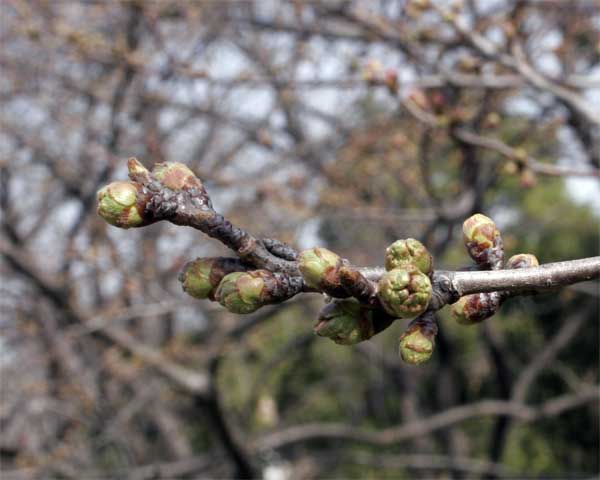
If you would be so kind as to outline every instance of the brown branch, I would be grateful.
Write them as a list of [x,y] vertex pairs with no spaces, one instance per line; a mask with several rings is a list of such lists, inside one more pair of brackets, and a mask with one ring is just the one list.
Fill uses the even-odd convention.
[[525,422],[532,422],[543,418],[554,417],[565,411],[575,408],[600,399],[600,386],[596,386],[573,394],[568,394],[556,397],[537,406],[529,406],[515,401],[485,400],[468,405],[454,407],[425,419],[378,431],[372,431],[343,424],[323,423],[304,424],[267,435],[258,441],[256,447],[260,450],[267,450],[278,449],[314,440],[332,440],[368,444],[376,446],[389,446],[408,439],[427,434],[470,419],[488,416],[504,415],[513,417]]
[[594,168],[585,170],[574,169],[567,167],[562,167],[538,161],[536,158],[518,149],[512,147],[497,139],[485,137],[469,131],[465,129],[456,129],[453,134],[464,142],[478,147],[487,149],[498,153],[509,159],[519,162],[536,173],[552,176],[571,176],[600,177],[600,170]]

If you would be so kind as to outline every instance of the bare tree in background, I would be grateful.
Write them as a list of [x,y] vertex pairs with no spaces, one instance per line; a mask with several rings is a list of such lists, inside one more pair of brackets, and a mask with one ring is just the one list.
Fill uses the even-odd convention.
[[[598,255],[598,178],[600,174],[600,9],[595,1],[553,1],[203,2],[158,1],[96,2],[7,0],[2,6],[0,181],[2,280],[1,324],[2,386],[0,455],[3,478],[92,477],[138,478],[259,477],[278,473],[290,478],[358,477],[454,478],[598,474],[598,282],[587,282],[545,295],[508,300],[499,314],[475,327],[456,326],[442,310],[435,354],[421,368],[405,364],[396,355],[400,321],[368,342],[342,347],[313,335],[310,323],[323,302],[319,295],[304,294],[245,316],[232,315],[216,304],[184,296],[176,277],[187,260],[228,255],[222,245],[194,231],[162,222],[131,231],[116,230],[96,215],[96,192],[107,183],[126,178],[125,159],[135,156],[148,168],[160,162],[183,162],[202,180],[216,211],[258,239],[277,239],[300,249],[323,245],[358,265],[382,265],[385,247],[399,238],[419,237],[435,257],[436,269],[456,272],[467,262],[458,232],[464,219],[477,212],[490,212],[502,228],[507,252],[534,252],[543,264]],[[598,276],[593,258],[581,275],[578,280]],[[571,199],[574,189],[587,200],[582,208]],[[467,271],[462,278],[490,273]]]

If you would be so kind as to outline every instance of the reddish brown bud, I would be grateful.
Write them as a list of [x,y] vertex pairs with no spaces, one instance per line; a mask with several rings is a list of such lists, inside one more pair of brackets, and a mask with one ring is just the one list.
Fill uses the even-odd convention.
[[483,293],[467,295],[462,297],[455,303],[451,307],[451,314],[459,324],[466,325],[470,325],[478,323],[494,315],[499,308],[502,301],[502,295],[498,292],[492,292],[488,293]]
[[166,162],[156,164],[153,169],[154,176],[165,186],[173,190],[180,190],[195,187],[201,189],[203,187],[202,183],[186,165],[174,162]]
[[515,269],[535,267],[539,266],[539,261],[534,255],[530,254],[518,254],[513,256],[507,261],[506,266],[507,269]]
[[470,256],[481,266],[485,268],[499,268],[504,258],[504,250],[500,233],[495,224],[490,218],[478,213],[465,220],[463,224],[463,240]]

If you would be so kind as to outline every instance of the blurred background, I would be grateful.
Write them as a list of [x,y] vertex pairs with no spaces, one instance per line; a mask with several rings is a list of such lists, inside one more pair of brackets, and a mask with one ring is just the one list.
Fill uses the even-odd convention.
[[396,343],[405,326],[401,321],[370,341],[348,348],[315,336],[311,326],[324,300],[314,293],[244,316],[231,315],[218,305],[184,296],[176,276],[185,262],[200,256],[228,255],[223,246],[196,231],[163,223],[128,232],[109,226],[95,214],[96,191],[107,182],[126,178],[126,159],[134,155],[148,167],[163,161],[184,162],[204,181],[217,210],[258,237],[274,237],[300,248],[325,245],[359,265],[382,265],[385,247],[398,238],[419,237],[432,250],[438,268],[456,269],[470,264],[461,240],[461,222],[473,212],[485,212],[501,226],[508,255],[531,251],[542,263],[599,255],[600,81],[600,8],[596,0],[335,1],[134,1],[4,0],[0,6],[0,250],[1,478],[265,478],[271,480],[322,478],[595,478],[599,470],[599,375],[598,282],[581,284],[549,294],[512,298],[494,318],[472,328],[458,325],[442,310],[436,350],[430,362],[416,368],[400,361]]

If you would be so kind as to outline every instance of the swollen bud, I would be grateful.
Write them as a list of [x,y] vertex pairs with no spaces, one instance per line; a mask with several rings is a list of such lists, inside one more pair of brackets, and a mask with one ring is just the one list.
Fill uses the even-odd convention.
[[517,269],[524,268],[535,267],[539,266],[539,261],[534,255],[530,254],[518,254],[513,256],[507,261],[506,266],[507,269]]
[[491,219],[484,215],[478,213],[465,220],[463,224],[463,239],[470,256],[481,266],[489,268],[497,268],[501,265],[504,255],[502,240],[500,233],[495,224]]
[[432,355],[435,345],[435,336],[437,333],[437,326],[434,320],[424,319],[420,318],[410,324],[408,329],[401,335],[399,345],[399,352],[401,357],[405,362],[416,365],[426,362]]
[[354,300],[348,300],[334,301],[326,305],[321,311],[314,327],[314,330],[317,335],[330,338],[336,343],[342,345],[352,345],[371,338],[376,332],[373,322],[373,310],[366,307]]
[[215,296],[216,300],[228,310],[233,313],[244,314],[252,313],[267,303],[268,289],[264,280],[272,274],[265,270],[257,270],[246,272],[235,272],[225,275],[222,279],[216,291]]
[[319,314],[314,330],[317,335],[332,339],[336,343],[342,345],[352,345],[368,339],[389,327],[395,319],[379,309],[373,309],[353,299],[346,299],[342,300],[336,300],[326,305]]
[[198,188],[202,188],[202,183],[188,167],[182,163],[172,162],[157,163],[153,169],[154,176],[165,186],[173,190],[181,190],[185,188],[190,188],[194,187]]
[[315,288],[320,288],[324,285],[329,284],[339,285],[340,282],[338,269],[341,265],[341,258],[333,252],[325,248],[318,247],[302,251],[299,255],[298,260],[299,264],[298,266],[306,284],[310,287]]
[[432,270],[432,256],[422,243],[415,239],[410,238],[396,241],[386,249],[385,262],[385,267],[387,271],[397,268],[405,266],[409,264],[414,264],[422,273],[429,274]]
[[193,261],[187,263],[183,268],[179,276],[179,280],[182,284],[183,290],[188,294],[193,297],[201,299],[215,299],[216,290],[223,277],[228,274],[237,271],[245,271],[245,267],[237,259],[222,257],[215,257],[213,258],[198,258]]
[[455,303],[451,307],[451,313],[456,322],[462,325],[471,325],[479,323],[495,314],[498,310],[502,302],[502,295],[498,292],[492,292],[488,293],[482,293],[467,295],[462,297]]
[[139,226],[144,222],[140,212],[141,208],[138,205],[138,190],[135,184],[131,182],[119,181],[110,184],[104,187],[97,192],[98,205],[97,212],[103,218],[110,224],[125,229]]
[[408,265],[401,268],[396,268],[383,274],[379,282],[378,297],[385,310],[391,315],[402,318],[412,318],[418,316],[426,310],[432,295],[432,287],[429,277],[423,273],[415,265]]

